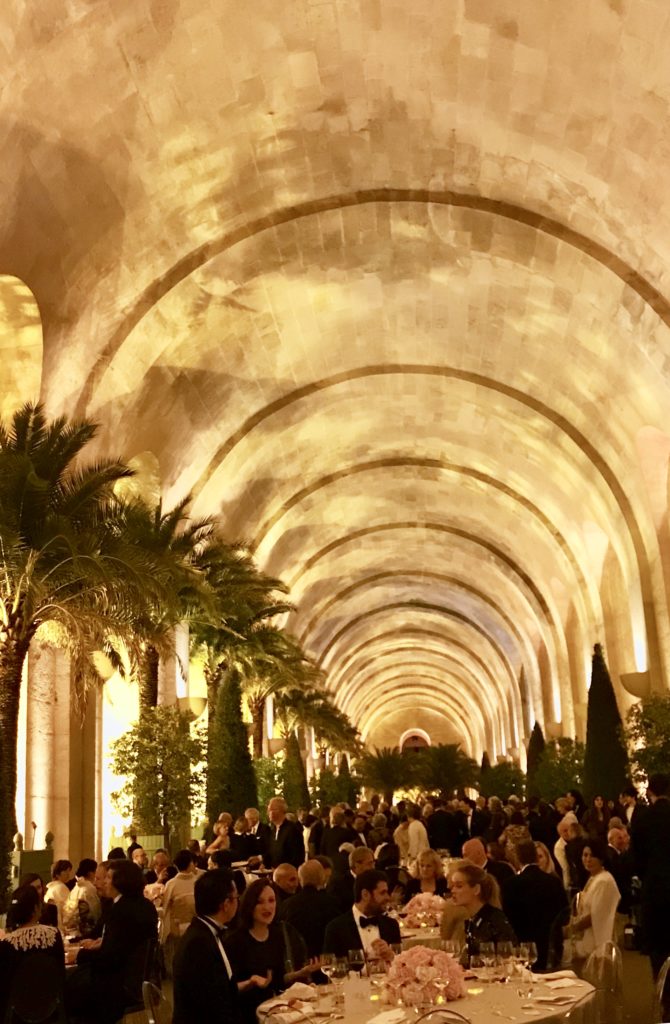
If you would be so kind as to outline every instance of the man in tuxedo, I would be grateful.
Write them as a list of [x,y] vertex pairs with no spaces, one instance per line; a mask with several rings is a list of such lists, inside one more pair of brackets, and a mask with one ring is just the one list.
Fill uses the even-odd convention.
[[618,913],[629,914],[631,907],[633,867],[630,851],[630,837],[625,828],[610,828],[608,832],[608,844],[606,854],[607,859],[605,865],[614,878],[621,895],[621,899],[618,908]]
[[196,915],[178,944],[173,963],[174,993],[174,1007],[173,1024],[202,1024],[203,1020],[215,1024],[239,1024],[238,988],[232,979],[232,970],[223,946],[223,940],[227,932],[226,926],[237,913],[238,897],[231,870],[225,868],[210,871],[198,878],[194,890]]
[[272,836],[272,828],[267,824],[260,821],[260,811],[256,808],[248,808],[243,812],[249,826],[249,830],[248,835],[253,838],[256,845],[255,855],[266,858]]
[[508,879],[513,878],[515,873],[511,865],[503,861],[496,861],[488,857],[483,843],[480,838],[473,838],[463,843],[462,856],[494,877],[501,888]]
[[349,950],[362,949],[368,958],[391,960],[394,956],[390,946],[401,943],[400,931],[397,921],[384,916],[391,899],[388,888],[388,879],[384,872],[372,869],[361,874],[355,879],[354,894],[355,902],[352,908],[329,923],[325,931],[324,952],[334,954],[338,957],[346,957]]
[[322,953],[326,927],[329,923],[340,914],[340,907],[336,899],[325,891],[326,874],[321,864],[315,860],[308,860],[298,868],[300,889],[281,904],[277,916],[280,921],[288,921],[302,935],[310,957],[318,957]]
[[355,845],[361,845],[360,839],[352,827],[347,826],[344,811],[339,807],[335,807],[331,810],[329,824],[324,828],[321,839],[319,853],[335,860],[343,843],[351,843]]
[[456,816],[462,843],[471,838],[484,836],[487,830],[488,824],[490,820],[485,814],[476,807],[475,801],[468,799],[459,800],[459,809]]
[[641,903],[643,936],[646,951],[650,957],[653,974],[656,978],[665,960],[670,954],[670,869],[670,777],[661,773],[650,776],[647,789],[650,806],[634,828],[632,837],[635,866],[642,883]]
[[296,822],[290,821],[287,817],[287,803],[282,797],[273,797],[268,804],[268,818],[270,823],[271,835],[266,860],[266,866],[274,868],[283,863],[288,863],[297,868],[305,859],[305,848],[302,827]]
[[452,811],[445,809],[443,800],[438,799],[434,800],[434,813],[427,819],[426,826],[431,848],[435,850],[448,850],[452,856],[458,856],[460,851],[459,839],[460,835],[456,819]]
[[519,941],[534,941],[539,955],[533,969],[540,972],[546,969],[551,929],[559,914],[567,908],[567,896],[558,876],[543,872],[537,863],[537,851],[533,840],[525,840],[515,845],[516,860],[520,865],[519,873],[507,880],[502,888],[503,909]]
[[619,802],[623,810],[623,822],[633,832],[636,828],[644,816],[649,807],[640,801],[637,792],[632,785],[625,788],[620,795]]
[[112,1024],[122,1017],[125,1006],[141,1000],[142,974],[149,944],[156,941],[158,922],[156,908],[143,896],[144,880],[141,869],[135,864],[125,859],[112,862],[107,874],[107,891],[113,902],[107,913],[102,936],[76,951],[68,951],[68,963],[76,963],[77,970],[68,973],[66,1001],[69,1014],[100,1024]]

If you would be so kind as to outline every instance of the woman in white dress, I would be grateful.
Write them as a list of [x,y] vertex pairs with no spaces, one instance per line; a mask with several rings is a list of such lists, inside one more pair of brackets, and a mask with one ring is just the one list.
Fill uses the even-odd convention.
[[572,934],[572,955],[574,961],[581,962],[587,959],[593,951],[609,941],[614,941],[616,912],[620,899],[620,892],[612,875],[606,868],[606,845],[603,840],[590,838],[585,845],[582,854],[582,863],[590,876],[581,894],[578,912],[569,925],[567,931]]

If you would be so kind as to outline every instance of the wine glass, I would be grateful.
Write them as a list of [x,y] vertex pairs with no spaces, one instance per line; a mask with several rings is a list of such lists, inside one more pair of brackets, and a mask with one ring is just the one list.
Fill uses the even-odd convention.
[[331,972],[331,978],[334,990],[333,997],[333,1001],[334,1005],[340,1005],[343,1001],[343,996],[341,984],[348,976],[348,964],[346,959],[337,958]]
[[370,1001],[377,1002],[382,999],[383,991],[386,980],[387,970],[387,965],[383,959],[373,959],[368,961],[367,968],[367,972],[370,983]]
[[365,956],[362,949],[353,949],[348,951],[347,958],[349,969],[360,973],[365,965]]
[[491,981],[493,976],[493,969],[495,965],[496,954],[495,951],[495,944],[492,942],[479,942],[479,954],[482,960],[484,968],[484,980]]
[[320,959],[321,970],[328,979],[329,983],[333,980],[332,979],[336,964],[336,958],[334,954],[330,953],[322,953]]
[[443,1005],[447,1003],[446,993],[450,983],[450,978],[442,976],[433,980],[433,985],[437,993],[435,1001],[436,1005]]

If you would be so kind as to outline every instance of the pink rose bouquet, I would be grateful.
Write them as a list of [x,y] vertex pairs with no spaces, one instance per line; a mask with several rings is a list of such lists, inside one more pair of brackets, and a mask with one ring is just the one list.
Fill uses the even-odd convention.
[[427,1002],[434,1003],[438,995],[442,995],[445,1000],[453,1000],[464,997],[466,993],[463,969],[451,954],[421,946],[416,946],[395,957],[389,969],[386,982],[387,992],[395,1002],[400,997],[405,1005],[420,1005]]
[[425,893],[421,893],[414,896],[407,904],[405,908],[406,917],[405,923],[411,927],[419,927],[423,925],[430,927],[439,926],[444,909],[445,903],[441,897]]

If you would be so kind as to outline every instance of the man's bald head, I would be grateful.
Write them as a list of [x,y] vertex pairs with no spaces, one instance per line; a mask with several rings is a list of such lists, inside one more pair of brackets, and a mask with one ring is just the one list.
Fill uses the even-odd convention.
[[475,837],[468,840],[463,844],[462,851],[462,856],[477,866],[482,867],[486,864],[487,860],[486,851],[481,839]]
[[324,888],[325,884],[325,872],[323,867],[317,860],[311,859],[300,865],[298,869],[298,874],[299,882],[301,887],[312,886],[318,889]]
[[286,893],[293,894],[297,891],[298,885],[298,873],[296,868],[292,865],[288,863],[282,863],[273,871],[273,882]]

